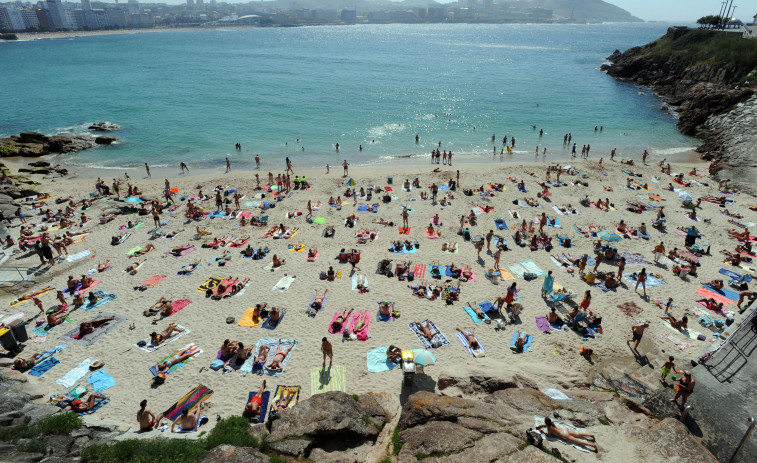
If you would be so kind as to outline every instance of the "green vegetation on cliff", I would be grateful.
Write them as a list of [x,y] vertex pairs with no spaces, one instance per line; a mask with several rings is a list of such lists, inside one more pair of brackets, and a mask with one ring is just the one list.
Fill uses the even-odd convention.
[[643,47],[644,52],[660,63],[668,61],[674,61],[680,65],[687,66],[706,64],[714,68],[725,66],[731,67],[735,70],[734,80],[741,80],[747,77],[757,66],[757,40],[743,39],[740,33],[693,29],[673,29],[659,39]]

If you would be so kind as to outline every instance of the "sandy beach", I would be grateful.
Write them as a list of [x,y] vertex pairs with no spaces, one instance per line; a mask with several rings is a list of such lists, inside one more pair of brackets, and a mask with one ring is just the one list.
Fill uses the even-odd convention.
[[[86,359],[101,360],[117,384],[103,391],[111,401],[87,419],[110,419],[138,428],[134,417],[142,398],[154,412],[164,410],[200,383],[214,391],[205,414],[223,417],[241,413],[248,396],[265,378],[272,393],[278,385],[301,386],[302,399],[319,392],[322,378],[321,338],[327,337],[333,345],[331,381],[324,390],[403,393],[401,369],[370,373],[366,362],[367,351],[392,344],[406,350],[424,347],[408,324],[431,320],[449,342],[431,350],[439,361],[424,370],[434,380],[441,369],[478,362],[457,337],[456,328],[474,329],[488,360],[535,380],[541,389],[589,385],[594,367],[577,353],[582,346],[592,348],[599,362],[634,355],[625,341],[631,338],[631,327],[642,319],[650,321],[639,350],[669,352],[680,366],[712,347],[713,331],[696,322],[701,311],[715,318],[727,318],[694,302],[702,296],[694,291],[712,279],[729,279],[718,271],[723,267],[742,275],[750,270],[723,263],[722,248],[731,251],[739,244],[726,233],[736,228],[718,205],[703,200],[696,212],[697,222],[690,220],[677,192],[664,189],[674,180],[655,165],[626,166],[617,162],[577,159],[570,163],[577,173],[561,172],[561,186],[551,186],[548,199],[537,198],[549,163],[529,162],[491,166],[482,164],[351,167],[345,176],[341,166],[295,173],[306,176],[311,186],[277,201],[267,189],[256,190],[255,173],[266,186],[268,171],[195,172],[177,176],[176,169],[153,173],[151,180],[142,171],[127,180],[144,191],[142,198],[160,199],[168,177],[178,211],[160,214],[163,233],[185,230],[173,239],[154,236],[152,216],[123,215],[101,225],[102,212],[124,204],[113,196],[93,200],[86,225],[70,227],[72,232],[87,231],[86,239],[68,247],[69,256],[87,250],[89,255],[69,263],[65,258],[54,266],[42,265],[36,253],[16,251],[6,265],[39,268],[38,284],[4,296],[0,319],[23,311],[31,338],[20,358],[64,344],[68,346],[53,356],[60,362],[41,376],[28,379],[49,387],[50,395],[70,391],[56,382]],[[593,244],[598,238],[581,236],[573,226],[605,226],[611,233],[622,219],[630,228],[645,223],[650,237],[603,241],[629,257],[624,274],[646,270],[652,277],[644,294],[624,278],[619,289],[606,292],[582,280],[576,267],[572,273],[550,257],[564,254],[594,258]],[[99,282],[94,289],[117,297],[92,310],[69,309],[70,321],[37,338],[31,331],[42,316],[31,301],[9,306],[15,296],[48,286],[62,291],[70,274],[77,278],[109,258],[112,269],[89,275]],[[535,320],[554,308],[564,318],[572,306],[541,298],[543,274],[530,281],[517,276],[523,262],[527,271],[552,271],[556,283],[574,292],[573,305],[581,304],[585,290],[591,290],[590,310],[601,316],[601,330],[591,338],[571,330],[541,332]],[[298,340],[282,373],[277,376],[209,369],[225,338],[255,347],[260,339]],[[241,226],[240,219],[223,217],[186,221],[186,196],[197,196],[199,185],[210,200],[195,203],[209,212],[216,210],[212,189],[220,185],[243,194],[241,211],[253,217],[268,215],[268,227]],[[666,249],[684,249],[684,238],[674,231],[695,224],[701,235],[696,244],[710,243],[711,255],[702,256],[697,276],[677,277],[671,265],[653,264],[653,247],[663,241]],[[515,281],[523,310],[518,321],[497,330],[498,313],[490,312],[492,323],[475,322],[462,307],[474,302],[495,301]],[[487,270],[493,268],[495,246],[478,254],[472,242],[459,237],[460,217],[473,211],[477,224],[469,227],[472,237],[493,231],[507,240],[508,248],[499,259],[504,281],[487,278]],[[517,246],[513,235],[523,220],[538,229],[532,221],[543,213],[559,221],[560,227],[543,227],[555,247],[550,251]],[[348,340],[327,330],[335,313],[346,308],[371,315],[366,340]],[[54,199],[71,195],[78,200],[95,191],[93,178],[43,180],[39,191],[51,193],[46,206],[58,210]],[[716,180],[687,174],[693,169],[707,173],[705,162],[674,163],[672,172],[684,172],[690,187],[672,183],[697,198],[719,194]],[[149,368],[188,344],[196,344],[203,352],[168,376],[164,384],[157,385]],[[197,289],[210,278],[251,278],[244,293],[216,301]],[[287,310],[276,328],[239,326],[246,311],[260,302]],[[381,259],[419,264],[426,277],[409,282],[376,274]],[[413,295],[410,285],[422,283],[459,286],[459,300],[450,304]],[[241,257],[238,247],[203,248],[216,237],[248,238],[252,248],[269,247],[270,253],[260,261]],[[688,314],[690,331],[704,334],[705,340],[687,337],[665,324],[655,300],[665,301],[673,296],[672,314],[678,319]],[[135,345],[165,328],[173,322],[190,331],[149,353]],[[117,315],[92,342],[66,338],[81,322]],[[359,272],[367,277],[368,292],[354,291],[352,266],[336,259],[341,250],[360,250]],[[470,266],[476,278],[464,282],[452,277],[431,278],[431,264]],[[142,314],[161,297],[192,302],[168,318]],[[741,225],[754,220],[753,198],[734,193],[727,210],[742,214]],[[667,221],[664,231],[652,227],[656,208],[637,214],[627,210],[627,201],[663,206]],[[420,197],[433,184],[446,186],[459,170],[460,183],[455,190],[440,190],[437,200],[447,196],[448,207]],[[509,348],[516,330],[534,336],[526,353],[515,353]],[[298,232],[288,240],[260,237],[269,227],[281,224]],[[388,191],[374,194],[370,200],[344,196],[351,178],[356,190],[378,187]],[[400,315],[390,321],[377,321],[378,302],[391,301]],[[328,290],[326,306],[313,317],[305,313],[315,293]],[[393,240],[407,240],[420,246],[408,255],[389,251]],[[442,222],[439,239],[430,239],[424,231],[437,213]],[[196,249],[179,259],[166,254],[177,245],[191,244]],[[579,204],[587,196],[592,201],[608,198],[613,205],[609,210]],[[137,259],[127,257],[128,250],[153,244],[156,249]],[[39,296],[46,311],[58,304],[55,290]],[[409,235],[399,235],[403,207],[409,208]],[[360,229],[377,233],[375,240],[360,244],[354,236]],[[630,317],[617,306],[631,301],[642,310]],[[316,224],[306,221],[308,201],[323,203],[313,214]],[[166,275],[154,288],[134,289],[155,275]],[[202,263],[190,276],[177,274],[184,266],[198,260]],[[110,238],[123,232],[132,234],[124,243],[112,247]],[[342,276],[331,282],[318,277],[331,267]],[[28,207],[24,208],[28,223],[40,224],[41,217]],[[147,259],[134,276],[124,271],[135,260]],[[540,207],[531,209],[512,203],[534,197]],[[233,255],[222,267],[212,260],[227,250]],[[280,268],[266,269],[274,254],[286,261]],[[601,262],[598,270],[617,273],[617,263]],[[740,314],[733,302],[725,307],[739,321],[750,312]],[[274,288],[285,277],[294,277],[288,289],[280,291]],[[421,188],[403,189],[403,182],[418,177]],[[572,248],[560,247],[557,235],[571,237]],[[212,235],[195,240],[197,226],[209,230]],[[563,215],[559,208],[571,204],[579,214]],[[353,213],[358,219],[353,229],[345,226],[345,219]],[[626,189],[627,178],[649,189]],[[138,229],[121,230],[129,222],[145,221]],[[329,206],[328,199],[341,196],[342,208]],[[441,250],[449,242],[458,243],[455,254]],[[484,187],[484,194],[465,195],[463,190]],[[527,192],[521,192],[508,177],[523,181]],[[322,236],[327,225],[336,229],[333,239]],[[16,218],[10,230],[18,240],[20,222]],[[509,229],[497,230],[494,219],[504,219]],[[319,251],[314,263],[306,259],[310,248]],[[395,223],[392,227],[374,223],[381,218]],[[276,207],[264,210],[258,207],[269,200]],[[302,243],[305,249],[293,252],[288,246]],[[486,185],[504,184],[501,192]],[[484,214],[477,206],[494,208]],[[287,219],[290,210],[302,214]],[[631,178],[623,170],[640,174]],[[284,170],[283,161],[273,173]]]

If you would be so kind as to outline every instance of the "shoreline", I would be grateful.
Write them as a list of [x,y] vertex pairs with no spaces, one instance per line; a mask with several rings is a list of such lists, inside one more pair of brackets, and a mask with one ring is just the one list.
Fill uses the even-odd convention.
[[254,28],[254,26],[242,25],[235,25],[233,26],[209,26],[187,27],[161,27],[137,29],[102,30],[86,31],[40,32],[31,33],[23,32],[13,33],[19,38],[16,40],[0,40],[0,43],[6,42],[10,43],[15,42],[43,40],[50,40],[76,38],[94,36],[121,35],[130,35],[148,33],[155,33],[175,31],[184,31],[205,30],[226,29],[230,27],[237,28]]

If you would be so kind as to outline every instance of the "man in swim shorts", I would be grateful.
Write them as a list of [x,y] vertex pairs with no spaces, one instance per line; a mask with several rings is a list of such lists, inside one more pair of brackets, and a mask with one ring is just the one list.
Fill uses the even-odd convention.
[[632,350],[636,351],[641,341],[645,330],[649,327],[649,323],[644,323],[632,326],[632,339],[626,341],[629,346],[631,342],[636,342]]
[[147,400],[145,399],[140,402],[140,409],[137,413],[137,419],[140,427],[140,431],[145,432],[152,430],[156,423],[156,418],[153,412],[146,408]]
[[262,396],[265,390],[266,386],[266,381],[264,380],[261,386],[257,392],[244,407],[244,411],[246,414],[259,415],[264,411],[261,409],[262,405]]

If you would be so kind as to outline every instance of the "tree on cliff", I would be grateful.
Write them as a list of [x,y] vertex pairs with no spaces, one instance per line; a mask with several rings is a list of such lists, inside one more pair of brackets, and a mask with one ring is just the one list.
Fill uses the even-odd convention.
[[718,15],[708,15],[698,19],[697,23],[700,27],[705,29],[716,28],[720,27],[723,23],[723,18]]

